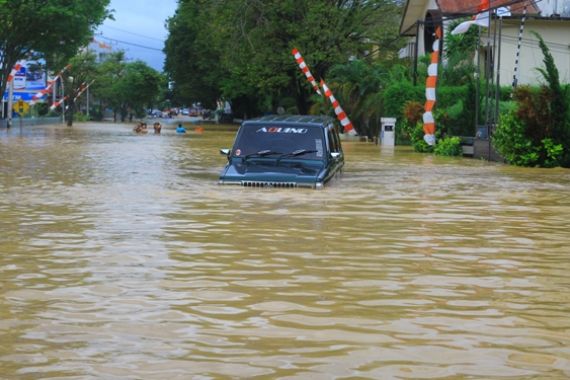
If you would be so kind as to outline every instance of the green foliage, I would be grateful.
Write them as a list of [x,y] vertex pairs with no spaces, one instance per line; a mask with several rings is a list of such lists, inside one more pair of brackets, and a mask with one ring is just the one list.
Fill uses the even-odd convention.
[[138,116],[144,116],[146,108],[150,108],[160,97],[165,95],[162,88],[166,88],[166,80],[157,71],[140,61],[126,63],[124,60],[124,53],[120,52],[113,55],[106,61],[99,65],[94,75],[95,82],[93,90],[94,94],[105,106],[113,109],[115,113],[120,115],[123,122],[129,115]]
[[500,123],[493,136],[493,144],[495,148],[505,159],[508,163],[519,166],[532,166],[553,167],[560,166],[564,157],[564,148],[562,144],[557,144],[550,138],[544,138],[539,141],[534,141],[528,134],[524,122],[518,119],[516,111],[512,111],[502,116]]
[[568,94],[567,89],[560,85],[558,72],[548,48],[540,36],[535,33],[544,56],[544,68],[538,69],[547,83],[539,88],[534,88],[527,86],[520,86],[514,91],[513,96],[516,102],[516,107],[512,107],[510,111],[503,115],[501,121],[493,139],[496,149],[510,163],[523,166],[541,166],[545,167],[564,166],[570,167],[570,107],[567,101]]
[[449,156],[458,156],[462,155],[461,139],[458,137],[447,137],[438,141],[434,148],[434,152],[436,155]]
[[441,83],[445,85],[454,86],[463,85],[471,81],[476,68],[473,63],[477,45],[477,28],[471,28],[464,34],[453,35],[449,32],[454,29],[463,20],[458,20],[451,23],[445,36],[445,47],[444,52],[446,60],[446,64],[440,76]]
[[433,152],[434,148],[425,142],[424,137],[423,123],[419,122],[411,129],[410,138],[411,136],[411,142],[413,147],[416,152],[425,153],[429,153]]
[[[509,101],[503,103],[501,121],[493,137],[493,143],[498,152],[511,164],[523,166],[535,166],[550,167],[561,166],[570,167],[570,101],[569,86],[561,86],[559,79],[559,75],[552,56],[548,48],[539,34],[533,33],[539,41],[539,45],[544,55],[544,68],[537,69],[542,75],[546,84],[537,89],[527,86],[518,87],[512,95],[517,104],[513,106]],[[503,114],[505,108],[509,109]]]
[[62,78],[65,84],[65,94],[67,97],[66,105],[67,109],[65,113],[67,124],[68,126],[72,126],[76,112],[76,101],[79,101],[79,97],[83,91],[84,86],[89,85],[95,76],[96,68],[95,55],[89,51],[84,51],[71,58],[70,62],[71,68],[65,72],[65,74]]
[[[342,105],[343,109],[348,113],[357,131],[361,135],[367,135],[371,137],[377,134],[378,127],[377,123],[371,123],[371,121],[377,122],[383,114],[383,105],[381,93],[382,85],[381,78],[387,75],[386,70],[380,65],[372,65],[360,60],[354,60],[345,64],[336,65],[331,68],[328,83],[335,95]],[[334,116],[332,107],[328,106],[327,111]]]
[[512,99],[513,93],[513,87],[511,86],[501,86],[500,89],[500,100],[503,101],[509,101]]
[[540,155],[539,150],[529,137],[526,136],[525,127],[521,121],[517,117],[515,112],[509,112],[501,117],[500,122],[492,137],[493,145],[497,151],[508,163],[519,166],[535,166],[539,164]]
[[49,106],[47,103],[43,102],[41,103],[37,103],[35,106],[36,111],[39,117],[40,116],[46,116],[49,112]]
[[[188,0],[180,2],[176,13],[168,22],[169,35],[165,46],[166,58],[165,69],[175,84],[174,95],[176,101],[186,103],[199,101],[211,107],[218,98],[231,100],[233,111],[250,116],[266,111],[267,105],[271,105],[275,110],[281,98],[292,97],[296,99],[296,107],[300,113],[307,113],[314,99],[314,91],[294,61],[291,51],[294,47],[299,48],[316,79],[329,78],[329,72],[333,66],[346,64],[352,56],[389,61],[395,59],[402,40],[397,38],[402,4],[391,0],[360,1],[296,0],[272,0],[255,2]],[[354,95],[362,90],[361,83],[350,82],[349,89],[338,89],[350,102]],[[353,106],[356,111],[362,110],[361,106]],[[379,45],[383,49],[377,55]]]
[[422,118],[424,111],[424,105],[417,101],[408,101],[404,106],[404,110],[403,112],[404,116],[404,120],[410,125],[416,125]]
[[436,107],[439,117],[437,121],[440,129],[444,129],[448,134],[458,136],[473,136],[475,132],[475,111],[476,96],[475,81],[469,79],[465,85],[459,86],[450,86],[442,85],[438,87],[437,97],[438,101]]
[[77,53],[78,48],[88,43],[95,27],[103,22],[110,15],[106,9],[110,0],[3,0],[0,5],[0,93],[4,93],[6,80],[8,74],[17,61],[23,59],[33,53],[36,58],[46,58],[49,67],[62,67],[61,62],[67,63],[68,59]]
[[89,121],[89,117],[87,115],[80,112],[78,112],[74,114],[74,120],[80,122],[85,122]]
[[539,45],[544,56],[544,68],[536,69],[540,72],[547,83],[548,92],[550,97],[548,106],[550,118],[548,128],[551,130],[549,135],[556,144],[562,144],[564,148],[564,153],[562,154],[561,165],[566,167],[570,167],[570,105],[567,101],[568,95],[568,86],[564,90],[560,83],[559,73],[549,49],[541,36],[537,33],[533,32],[539,41]]
[[90,120],[98,121],[102,121],[104,116],[103,111],[100,107],[91,107],[89,114],[90,116]]
[[414,101],[421,102],[425,101],[425,91],[423,87],[415,86],[409,81],[405,80],[406,81],[393,82],[387,86],[383,93],[384,113],[387,116],[395,116],[400,118],[403,113],[405,104],[410,101]]
[[548,167],[552,167],[559,166],[563,157],[564,152],[564,148],[562,144],[555,144],[553,140],[549,138],[542,140],[542,143],[544,151],[544,157],[545,155],[543,166]]
[[457,86],[439,85],[437,89],[437,104],[443,107],[447,107],[452,105],[461,100],[466,98],[467,92],[467,85]]
[[445,49],[444,49],[446,58],[450,58],[455,54],[462,55],[464,60],[472,61],[477,48],[478,38],[478,32],[477,28],[471,28],[465,33],[453,35],[451,32],[457,26],[465,20],[455,20],[450,23],[445,36]]
[[[220,48],[219,33],[214,33],[208,22],[216,22],[210,18],[216,11],[215,6],[208,1],[186,1],[179,4],[176,14],[166,22],[169,30],[169,36],[165,43],[164,49],[166,56],[165,67],[171,79],[175,83],[173,96],[175,103],[184,104],[189,104],[200,101],[208,108],[215,108],[216,102],[221,96],[222,86],[229,86],[229,83],[220,83],[223,78],[231,77],[231,72],[222,65]],[[245,83],[242,88],[246,88]]]

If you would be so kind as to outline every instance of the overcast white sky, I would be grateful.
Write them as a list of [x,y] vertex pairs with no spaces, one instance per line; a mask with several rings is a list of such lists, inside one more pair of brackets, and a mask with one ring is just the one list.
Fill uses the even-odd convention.
[[113,13],[115,20],[106,20],[103,25],[98,28],[95,38],[112,46],[117,50],[124,50],[128,59],[140,59],[158,71],[162,71],[164,62],[163,46],[168,33],[165,27],[165,20],[173,15],[177,7],[177,0],[111,0],[109,8],[115,10]]

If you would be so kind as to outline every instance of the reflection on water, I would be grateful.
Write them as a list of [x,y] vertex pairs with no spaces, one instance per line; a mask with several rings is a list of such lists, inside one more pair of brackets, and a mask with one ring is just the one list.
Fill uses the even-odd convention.
[[176,135],[170,126],[160,135],[135,136],[128,126],[82,125],[71,129],[64,127],[0,130],[0,378],[132,379],[245,378],[317,379],[342,378],[415,379],[428,378],[471,378],[564,379],[570,377],[570,322],[569,271],[570,172],[566,170],[519,169],[475,160],[442,158],[416,154],[405,148],[381,151],[378,146],[345,142],[347,161],[344,177],[323,191],[218,187],[217,176],[225,162],[217,149],[231,146],[234,132],[205,129],[203,134]]

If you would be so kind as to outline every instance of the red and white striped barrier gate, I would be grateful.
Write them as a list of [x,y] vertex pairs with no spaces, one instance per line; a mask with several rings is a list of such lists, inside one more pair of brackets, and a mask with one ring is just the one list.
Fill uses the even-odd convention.
[[356,132],[350,120],[334,96],[332,92],[323,80],[321,80],[321,85],[326,96],[330,101],[334,109],[334,111],[339,121],[343,127],[345,133],[356,134]]
[[318,85],[315,79],[311,73],[308,67],[298,49],[294,48],[292,52],[302,72],[304,73],[308,80],[311,84],[318,95],[322,96],[322,94],[319,89]]

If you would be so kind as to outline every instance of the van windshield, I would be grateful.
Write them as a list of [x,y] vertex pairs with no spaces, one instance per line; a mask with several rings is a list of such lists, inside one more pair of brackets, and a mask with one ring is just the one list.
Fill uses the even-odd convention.
[[276,126],[268,124],[269,125],[243,125],[240,129],[232,152],[232,156],[243,157],[250,155],[254,155],[259,152],[268,151],[285,154],[306,149],[307,153],[299,156],[300,159],[315,159],[322,160],[324,156],[324,142],[323,129],[319,127],[309,126],[297,126],[293,127],[285,126]]

